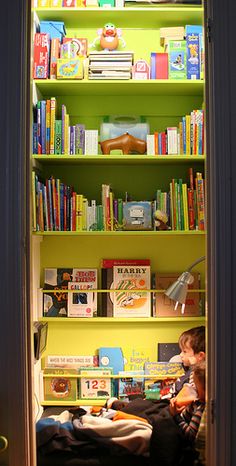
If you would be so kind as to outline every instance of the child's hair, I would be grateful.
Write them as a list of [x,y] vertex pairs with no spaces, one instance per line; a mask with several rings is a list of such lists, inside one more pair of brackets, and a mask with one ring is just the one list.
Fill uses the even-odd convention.
[[205,352],[205,327],[203,326],[198,326],[200,327],[195,327],[184,332],[180,335],[179,340],[179,345],[181,349],[188,343],[194,352],[194,354],[196,354],[202,351]]
[[205,361],[200,361],[200,362],[195,364],[193,367],[193,372],[195,376],[199,381],[204,389],[205,391],[205,370],[206,368]]

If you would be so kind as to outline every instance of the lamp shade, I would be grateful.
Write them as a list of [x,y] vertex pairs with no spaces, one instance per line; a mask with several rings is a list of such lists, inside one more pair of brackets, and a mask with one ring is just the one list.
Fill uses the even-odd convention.
[[166,296],[175,301],[178,303],[185,304],[188,289],[188,285],[194,282],[194,278],[189,271],[184,271],[178,278],[165,292]]

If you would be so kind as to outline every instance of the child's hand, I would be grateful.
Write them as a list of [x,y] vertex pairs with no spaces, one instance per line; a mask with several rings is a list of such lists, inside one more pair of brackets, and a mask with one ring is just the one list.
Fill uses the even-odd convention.
[[169,410],[171,415],[174,416],[177,414],[180,414],[185,408],[185,406],[178,407],[176,403],[176,398],[172,398],[171,400],[170,398]]

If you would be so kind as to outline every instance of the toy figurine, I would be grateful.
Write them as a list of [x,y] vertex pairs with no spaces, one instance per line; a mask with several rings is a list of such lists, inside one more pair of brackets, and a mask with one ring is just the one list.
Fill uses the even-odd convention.
[[126,44],[124,40],[121,36],[122,32],[121,29],[116,28],[114,24],[110,23],[108,23],[102,28],[104,29],[98,29],[97,32],[98,35],[90,45],[90,47],[95,47],[98,40],[100,41],[100,45],[103,50],[108,51],[112,51],[118,48],[120,39],[122,41],[122,45],[124,48]]
[[167,226],[168,218],[168,217],[166,213],[160,210],[156,210],[154,214],[154,223],[156,227],[157,230],[160,231],[166,230],[170,229],[168,225]]
[[137,152],[143,155],[146,151],[146,141],[135,137],[134,137],[127,132],[122,135],[115,138],[110,139],[103,141],[100,143],[102,151],[102,153],[106,155],[110,154],[110,150],[121,149],[123,152],[123,154],[128,154],[132,152]]

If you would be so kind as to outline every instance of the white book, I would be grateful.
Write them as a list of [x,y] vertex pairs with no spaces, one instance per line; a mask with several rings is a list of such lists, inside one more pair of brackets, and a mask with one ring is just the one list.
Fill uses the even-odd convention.
[[151,313],[151,299],[150,292],[144,290],[150,289],[150,266],[113,266],[113,289],[119,289],[119,291],[114,292],[114,300],[113,309],[114,317],[150,317]]
[[97,269],[79,269],[73,269],[72,281],[68,283],[68,290],[75,291],[79,292],[68,292],[68,317],[93,317],[97,312],[97,293],[90,292],[86,292],[86,290],[90,290],[97,289]]
[[177,131],[177,127],[168,127],[167,130],[167,146],[168,150],[167,151],[168,155],[173,155],[178,154],[178,150]]
[[55,367],[70,368],[75,368],[75,369],[83,367],[88,367],[97,366],[98,364],[98,357],[96,356],[92,356],[74,355],[70,356],[66,355],[48,355],[46,358],[46,367],[52,367],[57,368]]
[[97,155],[98,153],[98,130],[85,130],[85,155]]
[[151,134],[147,135],[147,155],[155,155],[155,141],[154,134]]

